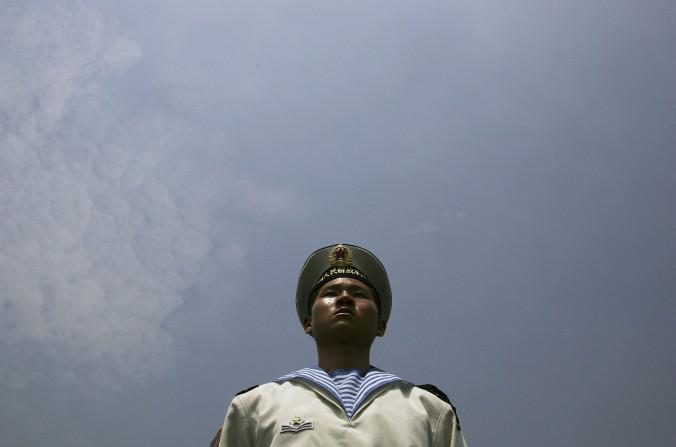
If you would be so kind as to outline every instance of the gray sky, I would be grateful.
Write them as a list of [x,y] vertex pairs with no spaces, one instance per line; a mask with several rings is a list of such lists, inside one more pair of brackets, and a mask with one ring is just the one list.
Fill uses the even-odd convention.
[[374,345],[373,363],[414,382],[435,384],[452,396],[471,446],[671,446],[676,444],[676,305],[676,174],[676,6],[673,1],[555,2],[518,1],[320,2],[130,1],[0,1],[0,281],[0,447],[45,444],[61,446],[173,446],[207,446],[234,392],[315,362],[314,346],[296,320],[293,303],[298,270],[310,251],[333,242],[357,243],[374,251],[389,269],[394,295],[393,313],[386,336]]

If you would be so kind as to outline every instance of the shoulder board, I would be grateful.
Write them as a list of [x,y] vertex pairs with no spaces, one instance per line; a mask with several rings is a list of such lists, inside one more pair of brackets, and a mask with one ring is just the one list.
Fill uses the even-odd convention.
[[258,387],[260,385],[255,385],[253,386],[243,390],[236,393],[235,396],[238,396],[248,392]]
[[209,443],[209,447],[218,447],[219,442],[222,429],[220,427],[214,436],[210,444]]
[[425,384],[421,385],[416,385],[416,387],[423,389],[433,394],[445,402],[451,405],[452,405],[447,395],[437,387],[435,385],[429,384]]
[[455,414],[456,419],[458,423],[458,428],[460,431],[460,423],[458,413],[455,406],[452,403],[446,394],[437,387],[431,384],[424,384],[422,385],[416,385],[416,387],[423,389],[433,394],[437,397],[451,406]]

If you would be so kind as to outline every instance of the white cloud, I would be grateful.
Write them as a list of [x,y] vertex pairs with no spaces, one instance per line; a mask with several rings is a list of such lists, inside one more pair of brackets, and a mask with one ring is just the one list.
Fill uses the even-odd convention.
[[[120,76],[142,57],[141,47],[96,12],[78,4],[66,6],[53,2],[35,7],[16,4],[4,11],[0,23],[5,49],[0,62],[0,170],[0,208],[3,222],[0,232],[0,281],[5,289],[0,298],[0,347],[13,359],[0,366],[0,384],[19,388],[28,384],[21,373],[34,363],[21,353],[29,347],[50,365],[47,374],[64,378],[93,378],[113,385],[119,380],[141,380],[171,365],[173,339],[162,326],[163,320],[183,303],[181,292],[194,282],[213,245],[208,207],[228,203],[247,213],[280,213],[292,203],[285,192],[271,192],[243,176],[195,177],[191,185],[181,190],[166,177],[167,165],[182,163],[168,158],[177,148],[176,133],[163,123],[162,117],[128,111],[129,117],[115,110],[108,83],[114,76]],[[243,249],[236,240],[228,243],[239,260]]]

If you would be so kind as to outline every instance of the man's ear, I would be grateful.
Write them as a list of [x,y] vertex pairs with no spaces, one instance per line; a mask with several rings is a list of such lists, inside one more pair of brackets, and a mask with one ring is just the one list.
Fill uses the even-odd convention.
[[306,317],[303,322],[304,332],[309,335],[312,336],[312,331],[311,318],[307,317]]
[[376,335],[380,337],[384,336],[386,330],[387,322],[384,320],[379,320],[377,326],[377,328]]

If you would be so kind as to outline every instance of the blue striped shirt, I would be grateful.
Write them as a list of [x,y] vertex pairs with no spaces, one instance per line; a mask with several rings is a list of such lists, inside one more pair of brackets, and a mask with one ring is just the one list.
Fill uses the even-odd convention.
[[403,380],[396,376],[371,366],[365,375],[356,369],[340,369],[327,373],[319,367],[304,368],[279,378],[274,382],[282,382],[292,380],[298,380],[305,381],[320,387],[325,390],[339,401],[349,419],[368,398],[375,391],[391,383]]

